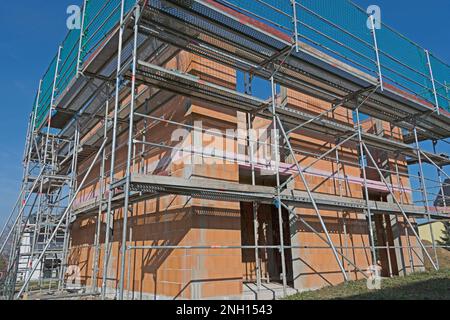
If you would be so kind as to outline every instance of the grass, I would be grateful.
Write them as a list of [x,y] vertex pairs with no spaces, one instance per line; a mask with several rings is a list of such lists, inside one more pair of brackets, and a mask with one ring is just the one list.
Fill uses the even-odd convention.
[[440,271],[417,273],[404,277],[399,277],[383,279],[380,290],[369,290],[365,280],[350,282],[332,287],[327,287],[316,291],[312,291],[298,294],[287,298],[289,300],[413,300],[450,300],[450,269],[446,269]]
[[[425,258],[425,266],[426,270],[433,270],[425,272],[412,274],[405,277],[399,277],[383,279],[380,290],[368,290],[366,280],[350,282],[332,287],[328,287],[315,291],[304,292],[287,298],[287,300],[450,300],[450,251],[439,247],[437,250],[441,271],[435,271],[428,259]],[[427,250],[434,260],[434,250],[430,248]],[[430,243],[425,243],[425,245],[430,245]]]

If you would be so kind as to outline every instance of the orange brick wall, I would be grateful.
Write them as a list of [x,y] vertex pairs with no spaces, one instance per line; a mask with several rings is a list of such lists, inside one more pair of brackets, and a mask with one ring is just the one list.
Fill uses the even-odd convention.
[[[239,296],[243,289],[243,281],[255,281],[254,250],[227,249],[188,249],[166,250],[146,249],[130,251],[126,259],[125,288],[133,298],[176,298],[194,299],[224,296]],[[184,246],[219,245],[240,246],[243,238],[251,244],[252,238],[242,236],[241,230],[253,231],[252,222],[241,221],[242,205],[238,202],[204,200],[182,196],[169,195],[156,198],[133,205],[133,216],[129,217],[129,245],[177,245]],[[286,223],[291,244],[309,248],[292,249],[287,256],[292,257],[292,264],[288,260],[292,281],[291,285],[300,290],[318,288],[328,284],[337,284],[344,280],[330,249],[297,218],[303,218],[324,236],[315,212],[308,208],[297,208]],[[193,154],[185,155],[196,164],[186,164],[180,161],[171,161],[174,150],[153,147],[140,157],[138,147],[132,171],[144,174],[166,175],[188,179],[192,177],[202,177],[240,183],[239,165],[235,162],[216,159]],[[191,125],[201,122],[204,129],[217,129],[221,130],[245,128],[245,120],[240,113],[197,100],[175,96],[159,109],[148,112],[153,116]],[[321,210],[333,242],[353,263],[363,270],[371,264],[370,251],[366,248],[369,244],[368,229],[364,215],[353,212]],[[338,179],[339,175],[360,177],[361,172],[357,165],[343,164],[339,166],[331,160],[320,160],[311,167],[310,172],[335,173],[327,178],[307,172],[306,176],[308,184],[313,192],[353,197],[359,199],[363,198],[361,185],[353,181]],[[96,218],[80,217],[72,226],[72,239],[69,263],[80,266],[82,283],[91,286],[95,248],[93,248]],[[202,79],[231,88],[236,88],[236,72],[211,61],[182,52],[164,67],[190,73]],[[177,147],[177,143],[171,141],[171,136],[178,127],[167,123],[148,120],[139,122],[135,132],[141,132],[138,139]],[[336,142],[312,132],[300,130],[291,135],[293,147],[304,152],[325,152],[335,146]],[[122,210],[117,210],[115,214],[114,229],[110,262],[107,273],[109,289],[117,288],[119,277],[120,246],[123,214]],[[283,97],[289,107],[317,114],[332,107],[327,103],[291,90],[282,89]],[[234,138],[217,139],[212,135],[205,135],[200,144],[212,150],[237,153],[238,146]],[[77,204],[99,196],[100,184],[98,180],[101,163],[97,163],[88,180],[88,184],[78,196]],[[123,178],[127,147],[127,133],[119,135],[116,163],[116,178]],[[339,148],[339,157],[343,160],[358,163],[358,153],[355,145],[348,144]],[[351,111],[339,107],[330,117],[342,123],[353,125]],[[96,286],[100,287],[103,273],[104,239],[104,220],[103,216],[99,271],[99,279]],[[342,262],[352,280],[363,278],[347,261]],[[296,158],[303,167],[310,165],[316,158],[297,153]],[[254,129],[269,128],[273,125],[269,120],[255,118]],[[183,147],[192,146],[196,140],[195,133],[191,132],[184,137]],[[300,179],[296,178],[289,188],[299,190],[306,189]],[[91,162],[85,161],[78,166],[81,173]],[[293,157],[289,155],[283,160],[288,164],[294,165]],[[266,259],[262,267],[263,273],[268,273],[269,266]],[[400,236],[403,242],[408,240],[403,232]],[[225,144],[233,146],[233,150],[226,150]],[[265,209],[261,208],[259,213],[263,215]],[[402,180],[403,184],[408,185],[409,181]],[[106,171],[110,166],[108,157]],[[123,103],[130,97],[125,97]]]
[[[135,299],[144,294],[148,297],[152,295],[159,298],[174,297],[190,299],[240,295],[242,290],[241,250],[198,250],[194,249],[164,250],[140,249],[128,252],[125,276],[125,289],[134,293]],[[175,245],[186,246],[219,245],[239,246],[241,242],[240,237],[240,210],[239,203],[222,201],[211,201],[179,196],[165,196],[133,205],[133,216],[129,217],[128,224],[129,245],[149,246],[156,245]],[[238,181],[238,166],[233,163],[216,164],[209,158],[193,155],[191,160],[196,160],[195,164],[185,164],[180,161],[170,161],[175,150],[161,148],[152,148],[145,156],[134,161],[133,172],[176,176],[188,179],[192,177],[207,177],[229,181]],[[201,120],[204,129],[214,128],[227,129],[236,129],[236,113],[191,99],[176,97],[150,115],[192,125]],[[92,285],[92,273],[94,257],[94,248],[95,218],[79,218],[72,227],[72,242],[69,263],[78,265],[81,270],[82,283],[88,286]],[[219,66],[215,63],[183,52],[166,66],[190,73],[202,78],[231,88],[235,87],[235,71]],[[123,210],[116,210],[115,215],[112,254],[108,271],[108,287],[117,288],[119,279],[120,243],[122,230]],[[178,144],[171,141],[172,133],[179,127],[162,122],[156,123],[149,121],[146,131],[138,138],[154,143],[163,143],[174,147]],[[88,179],[89,183],[78,196],[77,202],[81,203],[99,195],[100,185],[98,179],[100,167],[99,162]],[[118,145],[116,161],[116,178],[123,178],[127,147],[127,133],[118,137]],[[220,147],[213,137],[206,136],[203,142],[204,146],[213,147]],[[103,263],[104,247],[102,246],[100,255],[98,288],[103,274]],[[191,133],[185,138],[183,146],[189,146],[195,138],[195,133]],[[136,127],[137,133],[144,128],[143,120]],[[80,165],[79,170],[84,170],[89,164],[89,160]]]
[[[357,146],[351,143],[344,144],[338,148],[339,158],[342,162],[338,165],[336,161],[324,159],[317,161],[315,157],[307,156],[308,153],[323,154],[336,146],[338,137],[328,137],[303,129],[291,133],[291,143],[293,148],[302,152],[296,155],[296,159],[303,169],[312,165],[308,172],[328,172],[328,177],[305,174],[309,188],[314,192],[363,199],[361,184],[347,179],[341,179],[338,177],[360,177]],[[295,287],[301,290],[319,288],[326,285],[341,283],[344,279],[338,264],[330,248],[298,218],[302,218],[324,237],[325,235],[314,210],[306,208],[295,208],[296,216],[292,216],[291,237],[292,245],[307,246],[305,249],[293,249],[294,278]],[[324,220],[333,242],[339,251],[346,255],[348,259],[360,269],[365,270],[371,263],[370,251],[364,247],[369,246],[368,226],[364,215],[355,212],[319,210]],[[284,89],[282,92],[288,107],[310,113],[315,116],[331,109],[331,104],[289,89]],[[352,111],[339,106],[333,113],[325,116],[343,124],[353,125]],[[364,276],[344,259],[340,260],[351,279],[360,279]],[[305,185],[298,176],[292,188],[298,190],[305,190]],[[287,158],[287,163],[295,163],[291,156]],[[331,152],[330,157],[335,158],[337,152]],[[344,161],[350,162],[356,164],[348,164]]]
[[[379,244],[398,247],[393,249],[380,249],[380,255],[386,256],[390,253],[392,265],[390,269],[394,269],[394,274],[407,274],[423,267],[423,255],[419,248],[412,249],[399,247],[407,246],[418,247],[419,244],[403,217],[399,217],[386,215],[382,224],[387,225],[387,229],[392,229],[392,239]],[[384,176],[391,185],[394,191],[394,195],[398,202],[402,204],[412,204],[412,196],[411,185],[408,174],[407,162],[404,156],[392,153],[388,153],[374,148],[369,148],[370,151],[379,168],[384,169],[391,172],[384,172]],[[403,136],[400,128],[393,126],[387,122],[369,118],[362,123],[363,130],[369,133],[377,135],[397,141],[403,141]],[[387,192],[381,193],[371,192],[374,198],[381,198],[385,201],[395,203],[392,195]],[[379,174],[375,169],[368,169],[368,175],[371,179],[381,181]],[[379,239],[386,239],[381,230],[377,230]],[[386,260],[384,268],[387,274],[388,265]],[[374,166],[373,162],[369,161],[369,166]],[[415,218],[410,220],[415,226]]]

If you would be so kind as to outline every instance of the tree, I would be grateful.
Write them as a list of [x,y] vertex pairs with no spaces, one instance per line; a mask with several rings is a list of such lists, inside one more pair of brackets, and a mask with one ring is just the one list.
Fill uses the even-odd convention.
[[7,262],[5,258],[3,257],[5,256],[0,255],[0,279],[5,275],[7,267]]
[[[450,222],[446,222],[444,223],[445,229],[444,233],[441,237],[440,240],[438,240],[439,245],[446,246],[450,246]],[[448,247],[444,249],[446,249],[450,251],[450,247],[449,249]]]
[[5,268],[6,270],[6,259],[2,256],[0,254],[0,271],[4,271]]

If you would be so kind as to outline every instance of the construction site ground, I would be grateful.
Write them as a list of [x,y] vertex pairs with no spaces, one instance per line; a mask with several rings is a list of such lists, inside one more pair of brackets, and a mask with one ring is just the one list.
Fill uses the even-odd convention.
[[[381,290],[369,290],[367,287],[367,281],[365,280],[350,282],[336,286],[323,288],[319,290],[300,293],[286,298],[289,300],[450,300],[450,251],[438,248],[438,256],[441,268],[441,271],[430,271],[412,274],[405,277],[384,278],[381,282]],[[426,269],[431,270],[429,266]]]

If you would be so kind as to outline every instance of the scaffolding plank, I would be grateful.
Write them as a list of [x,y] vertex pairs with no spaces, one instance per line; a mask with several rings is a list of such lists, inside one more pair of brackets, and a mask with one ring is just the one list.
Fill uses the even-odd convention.
[[[131,180],[131,190],[137,193],[144,193],[134,199],[134,201],[141,201],[146,198],[144,194],[149,198],[166,194],[182,195],[214,200],[254,202],[273,204],[276,190],[272,187],[247,185],[211,179],[194,177],[189,180],[175,177],[148,175],[132,175]],[[366,206],[366,200],[316,193],[313,194],[318,206],[325,209],[332,209],[339,210],[346,209],[361,212],[365,210]],[[298,207],[311,207],[311,202],[310,198],[306,192],[297,190],[284,190],[281,195],[282,201],[290,205]],[[373,201],[368,201],[372,212],[378,214],[389,214],[402,215],[400,208],[396,204],[392,203]],[[429,213],[422,207],[411,205],[404,205],[403,208],[407,215],[418,218],[427,218]],[[432,219],[450,219],[450,213],[447,209],[441,208],[431,213]],[[113,185],[113,188],[119,189],[123,187],[124,180],[120,180]],[[117,201],[121,201],[121,198],[118,194]]]

